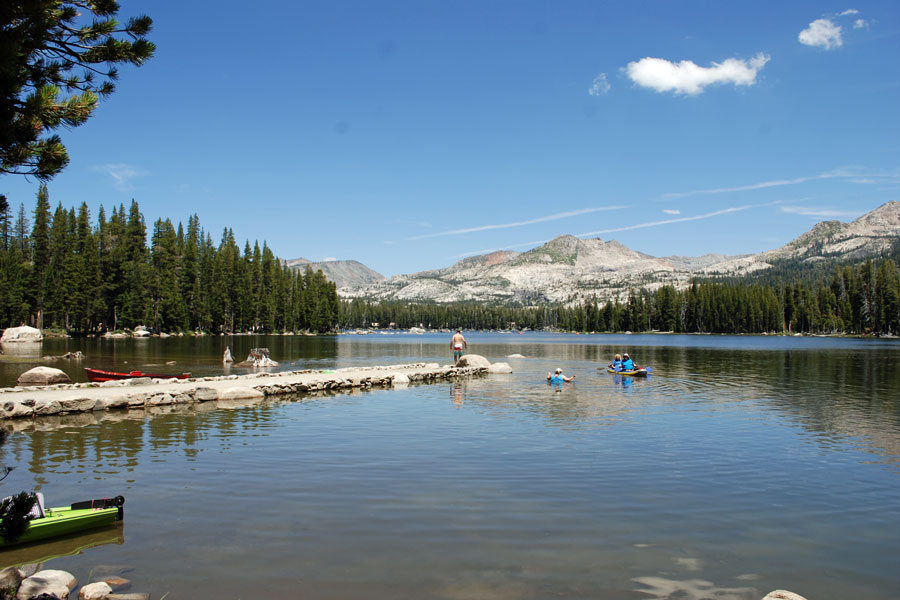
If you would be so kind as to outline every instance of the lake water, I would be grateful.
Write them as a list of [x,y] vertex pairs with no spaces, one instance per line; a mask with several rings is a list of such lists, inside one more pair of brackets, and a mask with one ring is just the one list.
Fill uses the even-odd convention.
[[[283,397],[244,407],[153,415],[128,410],[96,424],[60,419],[12,435],[0,452],[2,463],[18,467],[3,483],[5,494],[35,487],[55,506],[88,497],[126,495],[124,527],[59,545],[59,553],[90,544],[80,555],[55,558],[44,565],[71,571],[84,583],[90,574],[121,573],[154,598],[454,599],[653,598],[752,600],[781,587],[815,600],[900,598],[897,556],[900,549],[900,342],[817,338],[626,335],[472,334],[469,351],[511,363],[515,373],[451,382],[314,397]],[[75,376],[81,366],[136,369],[176,360],[175,370],[219,374],[225,343],[242,359],[251,347],[266,346],[284,368],[318,368],[449,360],[449,335],[422,335],[47,341],[38,355],[81,349],[89,356],[81,365],[61,364]],[[624,349],[655,370],[648,380],[614,377],[596,368]],[[0,376],[13,379],[31,359],[21,353],[0,358]],[[557,366],[578,378],[558,391],[543,380]],[[0,552],[0,567],[31,559],[28,550]]]

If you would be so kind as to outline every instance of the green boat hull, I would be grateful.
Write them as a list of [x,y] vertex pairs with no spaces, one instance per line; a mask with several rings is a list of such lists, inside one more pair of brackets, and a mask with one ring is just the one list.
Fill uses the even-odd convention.
[[16,542],[8,543],[0,539],[0,549],[20,544],[24,544],[67,535],[102,527],[112,525],[123,518],[123,508],[124,500],[121,496],[113,499],[93,500],[74,504],[69,507],[59,507],[44,509],[45,516],[32,519],[26,532]]

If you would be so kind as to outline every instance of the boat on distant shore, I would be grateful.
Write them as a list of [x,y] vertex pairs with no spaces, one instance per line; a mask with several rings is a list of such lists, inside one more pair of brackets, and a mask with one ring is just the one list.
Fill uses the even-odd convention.
[[191,377],[191,373],[169,374],[161,374],[145,373],[137,370],[129,372],[121,372],[107,371],[85,367],[84,370],[90,382],[100,382],[129,379],[143,377],[163,379],[186,379]]

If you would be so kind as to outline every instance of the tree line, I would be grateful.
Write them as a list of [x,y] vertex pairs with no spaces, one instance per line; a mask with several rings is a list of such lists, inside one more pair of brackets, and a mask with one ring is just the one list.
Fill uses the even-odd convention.
[[837,265],[830,277],[816,282],[775,283],[695,281],[683,290],[667,284],[653,291],[631,291],[625,301],[591,299],[578,306],[505,307],[465,303],[450,304],[410,303],[392,301],[370,302],[362,299],[342,300],[340,323],[343,328],[369,327],[376,323],[380,326],[479,329],[549,329],[590,332],[621,332],[670,331],[678,333],[784,333],[900,335],[900,273],[894,259],[888,258],[856,265]]
[[7,200],[0,195],[0,327],[28,324],[40,328],[54,328],[81,334],[134,328],[140,325],[162,332],[235,332],[332,331],[337,325],[339,306],[335,285],[320,271],[293,271],[277,258],[266,244],[245,242],[242,253],[230,228],[225,228],[217,246],[193,214],[185,227],[168,219],[155,221],[149,240],[145,220],[136,201],[113,208],[109,218],[101,205],[95,224],[85,202],[77,210],[59,205],[52,214],[47,185],[40,186],[31,224],[22,204],[15,219]]

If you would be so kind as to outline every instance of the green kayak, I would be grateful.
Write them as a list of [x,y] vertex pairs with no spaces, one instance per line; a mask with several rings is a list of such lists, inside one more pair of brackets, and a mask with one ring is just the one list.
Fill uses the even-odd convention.
[[0,548],[57,537],[113,524],[123,519],[124,514],[123,507],[125,498],[121,496],[77,502],[67,507],[44,508],[42,494],[37,494],[39,500],[33,511],[34,515],[25,534],[15,542],[8,543],[0,539]]

